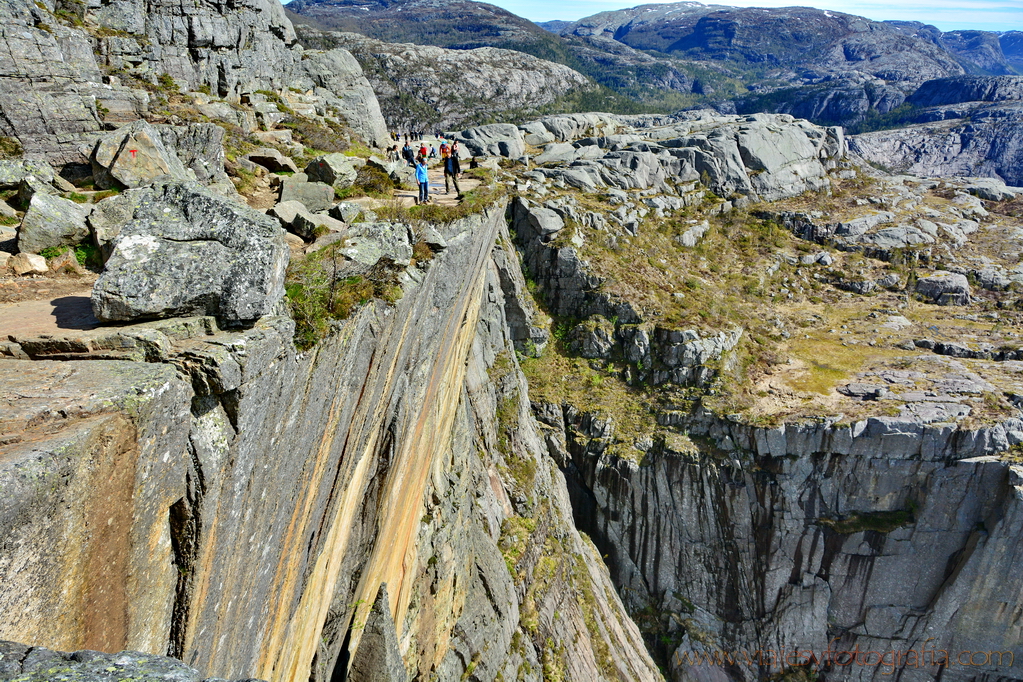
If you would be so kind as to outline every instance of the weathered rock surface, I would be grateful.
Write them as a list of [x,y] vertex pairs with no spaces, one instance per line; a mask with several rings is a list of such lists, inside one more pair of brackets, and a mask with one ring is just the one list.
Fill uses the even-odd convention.
[[93,150],[90,159],[97,186],[104,188],[117,186],[135,188],[151,184],[158,179],[181,181],[192,179],[172,148],[165,146],[158,130],[146,121],[139,121],[100,138]]
[[139,197],[130,220],[112,241],[112,251],[104,271],[96,283],[92,295],[93,309],[98,319],[107,321],[190,315],[214,315],[226,321],[250,321],[272,312],[282,298],[288,250],[276,221],[191,183],[158,185]]
[[470,156],[502,156],[508,158],[517,158],[523,155],[525,151],[525,145],[521,131],[515,126],[511,124],[492,124],[468,129],[460,132],[451,132],[445,133],[446,137],[458,140]]
[[[524,139],[549,140],[544,152],[534,160],[546,165],[535,172],[591,193],[605,186],[621,190],[653,190],[675,194],[691,193],[700,181],[722,198],[735,194],[773,200],[827,187],[826,173],[846,151],[845,140],[841,128],[821,128],[785,115],[720,116],[707,111],[670,117],[587,114],[551,116],[520,126]],[[466,131],[467,146],[481,133]]]
[[[685,422],[689,433],[708,437],[727,453],[722,462],[665,447],[649,451],[643,467],[601,454],[613,429],[607,422],[556,407],[544,412],[554,434],[570,434],[561,444],[570,455],[576,519],[608,556],[614,577],[630,608],[654,614],[664,629],[672,680],[714,673],[720,679],[755,679],[755,667],[700,664],[694,657],[704,651],[729,651],[749,646],[824,651],[829,647],[881,651],[919,646],[931,636],[936,649],[955,651],[983,648],[1009,626],[1012,616],[996,616],[996,605],[1022,589],[1010,567],[1018,554],[1017,525],[1021,523],[1020,470],[985,456],[1019,440],[1019,420],[976,431],[958,431],[945,425],[923,426],[916,417],[875,419],[845,427],[837,424],[791,424],[771,429],[744,427],[706,414]],[[980,666],[985,674],[1019,676],[1019,664],[1005,659]],[[841,671],[841,680],[877,680],[875,669],[852,666]],[[982,671],[974,669],[955,678],[965,679]],[[673,519],[694,519],[692,524],[674,524]]]
[[[29,682],[42,682],[58,679],[70,682],[200,682],[204,679],[197,671],[172,658],[129,651],[117,653],[107,653],[85,650],[67,653],[10,642],[0,641],[0,673],[7,679]],[[236,682],[259,682],[255,680],[240,680]],[[222,682],[208,678],[205,682]]]
[[925,82],[910,100],[918,106],[905,120],[906,127],[861,134],[850,138],[850,150],[867,160],[895,172],[927,177],[958,176],[993,176],[1012,186],[1023,185],[1023,135],[1020,123],[1023,119],[1023,76],[961,77]]
[[41,274],[48,271],[48,266],[44,257],[36,254],[28,253],[20,253],[6,258],[6,265],[17,275],[22,275]]
[[918,278],[916,285],[916,292],[928,299],[941,305],[968,305],[971,298],[971,290],[967,278],[961,274],[946,272],[937,272],[928,276]]
[[588,78],[568,67],[518,52],[490,47],[460,50],[406,43],[394,44],[371,39],[356,33],[322,32],[299,25],[297,30],[305,45],[318,47],[333,46],[345,48],[358,59],[374,88],[383,114],[393,128],[403,130],[427,125],[445,129],[494,118],[504,111],[522,112],[541,107],[571,92],[592,87]]
[[[377,301],[363,306],[309,353],[295,354],[289,318],[264,317],[251,328],[220,331],[211,318],[176,319],[36,340],[18,337],[19,346],[74,362],[0,360],[0,431],[7,444],[1,470],[0,518],[10,562],[0,561],[0,606],[18,617],[0,619],[0,636],[62,649],[90,648],[171,651],[205,674],[284,681],[297,673],[320,680],[342,677],[374,634],[408,643],[403,664],[417,677],[541,680],[544,664],[564,671],[565,680],[660,680],[635,625],[626,616],[597,553],[571,526],[569,501],[561,474],[546,457],[505,321],[505,278],[525,289],[517,267],[500,274],[492,256],[497,233],[508,244],[502,210],[436,228],[446,245],[424,268],[409,270],[394,308]],[[90,359],[112,353],[131,336],[138,362]],[[97,603],[126,617],[97,619],[82,617]],[[391,597],[377,599],[382,582]]]
[[40,193],[33,196],[18,231],[18,247],[19,251],[37,254],[44,249],[55,247],[77,245],[89,237],[89,230],[86,223],[89,210],[84,206],[63,198]]
[[303,178],[295,177],[282,177],[280,181],[280,203],[297,202],[303,205],[309,212],[318,212],[325,211],[331,208],[335,201],[334,189],[330,185],[320,182],[310,182]]
[[311,181],[324,183],[338,189],[342,189],[350,186],[356,181],[357,171],[352,158],[339,153],[335,153],[319,157],[310,162],[305,171]]

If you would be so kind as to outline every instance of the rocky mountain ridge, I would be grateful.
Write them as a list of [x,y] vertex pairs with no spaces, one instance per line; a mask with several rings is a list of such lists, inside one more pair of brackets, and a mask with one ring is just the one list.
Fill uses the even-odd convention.
[[409,44],[394,44],[371,39],[357,33],[321,32],[299,25],[298,30],[304,45],[322,48],[343,48],[355,56],[373,87],[386,120],[397,130],[444,129],[528,116],[564,97],[571,97],[575,92],[595,89],[592,81],[569,67],[515,51],[489,47],[460,50]]

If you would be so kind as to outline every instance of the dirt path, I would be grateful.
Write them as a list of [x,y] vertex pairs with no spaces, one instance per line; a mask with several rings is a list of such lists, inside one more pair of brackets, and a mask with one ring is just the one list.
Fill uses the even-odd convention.
[[[442,166],[438,165],[437,167],[428,169],[429,183],[430,203],[443,206],[455,206],[460,202],[452,186],[450,193],[446,193]],[[418,194],[418,190],[407,190],[401,189],[395,191],[395,196],[402,205],[407,206],[415,205]],[[480,186],[480,181],[463,175],[458,181],[460,190],[463,194]]]
[[76,282],[78,289],[72,292],[56,296],[51,295],[35,300],[24,300],[16,303],[0,304],[0,340],[5,340],[12,335],[22,337],[49,334],[57,335],[63,330],[84,330],[96,328],[101,324],[93,315],[90,301],[91,289],[81,289],[81,282]]

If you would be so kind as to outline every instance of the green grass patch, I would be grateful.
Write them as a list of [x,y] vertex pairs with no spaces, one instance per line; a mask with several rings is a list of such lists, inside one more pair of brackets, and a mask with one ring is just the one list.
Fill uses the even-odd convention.
[[386,266],[377,266],[365,275],[346,275],[344,271],[345,259],[341,244],[333,244],[301,260],[293,261],[288,270],[286,281],[286,292],[296,325],[294,343],[301,350],[307,350],[328,334],[332,321],[347,319],[356,308],[377,297],[393,304],[403,295],[395,272]]

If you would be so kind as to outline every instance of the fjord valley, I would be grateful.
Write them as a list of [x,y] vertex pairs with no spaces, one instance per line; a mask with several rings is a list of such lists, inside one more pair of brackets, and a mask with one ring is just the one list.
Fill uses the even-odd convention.
[[1023,512],[1023,94],[1018,33],[954,32],[801,7],[771,10],[682,3],[643,6],[540,26],[491,5],[464,0],[167,2],[160,0],[9,0],[0,7],[0,680],[150,681],[845,680],[1021,680]]

